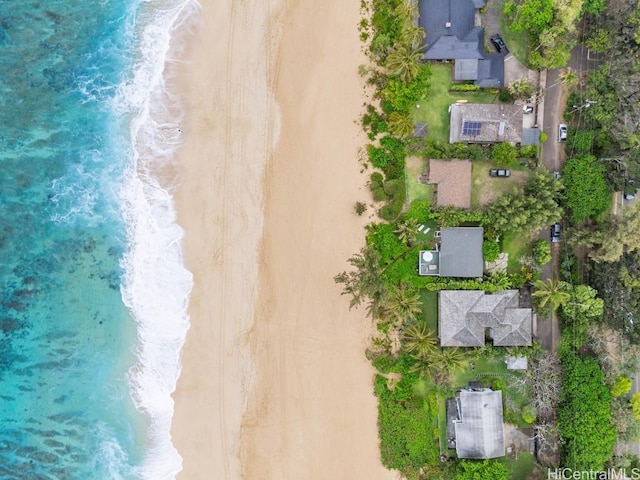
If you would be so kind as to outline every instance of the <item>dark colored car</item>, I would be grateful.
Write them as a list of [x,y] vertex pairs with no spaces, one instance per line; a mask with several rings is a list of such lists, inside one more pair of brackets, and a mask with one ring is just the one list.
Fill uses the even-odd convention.
[[555,243],[560,241],[560,234],[561,228],[559,223],[557,223],[551,226],[551,242]]
[[506,44],[502,38],[499,34],[494,34],[496,35],[491,36],[490,40],[498,52],[507,54],[509,51],[506,45]]
[[491,169],[489,173],[491,177],[510,177],[510,170],[506,169]]

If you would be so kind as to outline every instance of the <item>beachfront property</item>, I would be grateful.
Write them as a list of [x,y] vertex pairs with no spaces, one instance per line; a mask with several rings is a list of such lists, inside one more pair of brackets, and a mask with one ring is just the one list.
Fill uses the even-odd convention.
[[441,290],[438,295],[438,333],[441,347],[482,347],[487,340],[491,340],[494,346],[506,347],[515,346],[532,346],[532,327],[533,313],[531,308],[521,308],[519,290],[508,290],[491,294],[476,290]]
[[503,142],[514,144],[522,144],[523,124],[523,110],[521,105],[497,104],[481,104],[455,103],[450,106],[450,120],[449,143],[460,143],[492,144]]
[[436,244],[434,250],[423,250],[419,252],[419,274],[425,276],[436,276],[449,277],[472,278],[482,277],[484,266],[482,249],[483,237],[483,227],[455,227],[453,228],[443,228],[436,232]]
[[505,456],[505,441],[503,421],[503,415],[502,392],[492,390],[488,388],[477,388],[469,387],[458,391],[454,398],[446,399],[447,435],[448,448],[455,449],[458,458],[473,459],[487,459]]
[[489,53],[485,51],[485,33],[480,20],[480,9],[485,6],[485,0],[419,0],[419,26],[426,30],[424,60],[454,61],[454,80],[459,81],[472,81],[480,87],[495,87],[500,88],[504,86],[504,53]]

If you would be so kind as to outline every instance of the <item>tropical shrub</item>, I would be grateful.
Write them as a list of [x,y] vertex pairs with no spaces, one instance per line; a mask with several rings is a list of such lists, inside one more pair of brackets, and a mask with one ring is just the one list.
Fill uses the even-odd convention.
[[513,167],[517,161],[518,155],[518,151],[514,146],[507,142],[501,142],[494,146],[492,150],[492,159],[497,165],[505,167]]
[[619,397],[626,394],[630,391],[632,386],[632,379],[626,376],[622,375],[616,378],[611,388],[611,394],[615,397]]
[[367,210],[367,206],[365,203],[361,202],[356,202],[355,206],[354,207],[356,214],[359,216],[363,215],[366,211]]
[[421,64],[415,77],[408,83],[397,77],[393,77],[389,79],[382,93],[382,95],[387,105],[382,107],[386,110],[404,111],[408,112],[416,103],[426,98],[429,88],[429,82],[432,72],[429,64]]
[[548,263],[551,259],[551,250],[550,245],[548,241],[543,239],[539,239],[534,242],[532,249],[533,260],[538,266],[542,266]]
[[362,126],[368,136],[370,140],[373,140],[381,133],[388,131],[388,127],[382,115],[372,105],[368,105],[366,113],[362,116]]
[[526,158],[533,158],[537,156],[538,150],[537,146],[533,145],[522,145],[520,148],[520,156]]
[[577,130],[571,137],[571,141],[567,148],[569,148],[579,155],[583,155],[591,153],[593,148],[596,132],[592,130]]
[[478,85],[474,84],[452,84],[449,88],[450,91],[455,92],[474,92],[479,90],[480,88]]
[[488,240],[484,240],[482,248],[483,253],[483,257],[486,262],[491,262],[495,261],[498,257],[500,253],[500,246],[498,242]]
[[410,375],[408,371],[403,373],[403,379],[390,392],[385,378],[376,375],[374,387],[375,394],[378,398],[378,426],[382,464],[391,469],[397,469],[402,471],[411,468],[420,468],[427,464],[436,464],[439,452],[436,441],[434,441],[432,430],[427,427],[433,425],[438,412],[433,412],[421,398],[413,396],[410,383],[411,377],[405,380],[404,375]]
[[537,419],[537,413],[535,407],[532,405],[525,405],[522,409],[522,418],[526,423],[531,424]]
[[631,398],[630,403],[632,410],[633,414],[637,417],[636,418],[640,419],[640,393],[634,393]]
[[496,460],[485,460],[481,461],[475,460],[461,460],[458,464],[455,476],[455,480],[484,480],[488,479],[495,480],[509,480],[510,476],[509,471],[505,465]]

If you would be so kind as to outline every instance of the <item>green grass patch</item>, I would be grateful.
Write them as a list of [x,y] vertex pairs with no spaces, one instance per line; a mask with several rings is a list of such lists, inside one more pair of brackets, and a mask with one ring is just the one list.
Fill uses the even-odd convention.
[[414,122],[426,123],[428,130],[427,137],[431,140],[449,142],[449,106],[457,101],[462,99],[472,103],[500,103],[496,94],[483,91],[473,92],[449,92],[449,88],[452,83],[453,73],[453,64],[433,64],[428,99],[421,102],[413,110],[412,114]]
[[514,32],[510,27],[511,23],[507,20],[502,12],[501,7],[497,6],[500,10],[500,23],[501,33],[508,47],[510,52],[521,64],[526,66],[530,49],[528,34],[521,32]]
[[529,478],[532,474],[536,464],[536,461],[532,453],[524,452],[518,452],[516,460],[505,457],[499,460],[509,469],[510,477],[513,480],[524,480]]
[[438,292],[425,290],[423,289],[420,293],[420,298],[422,302],[422,306],[423,316],[427,327],[432,331],[434,335],[437,335],[438,329]]
[[440,452],[445,454],[448,452],[447,445],[447,427],[446,408],[445,397],[442,395],[438,395],[438,416],[439,438],[439,442]]
[[481,160],[472,162],[471,208],[477,209],[496,199],[500,194],[511,192],[514,187],[514,182],[507,178],[495,178],[489,176],[489,170],[493,168],[497,168],[491,160]]
[[425,160],[417,157],[408,157],[406,160],[405,172],[406,170],[406,180],[407,196],[406,201],[409,206],[413,201],[418,200],[429,202],[429,204],[433,204],[434,188],[432,185],[422,183],[419,178],[427,169]]
[[510,232],[503,235],[503,251],[509,254],[508,259],[507,273],[516,273],[520,270],[521,266],[518,259],[527,254],[530,246],[529,238],[518,232]]
[[491,359],[474,357],[474,349],[468,349],[469,354],[468,355],[470,362],[474,362],[474,369],[467,368],[464,370],[456,374],[454,384],[458,389],[467,385],[469,381],[476,381],[484,376],[501,375],[507,375],[509,372],[506,367],[506,362],[492,358]]

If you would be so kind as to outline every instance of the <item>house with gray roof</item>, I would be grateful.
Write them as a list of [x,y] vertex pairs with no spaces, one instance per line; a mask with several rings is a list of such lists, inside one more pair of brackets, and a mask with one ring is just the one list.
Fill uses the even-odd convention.
[[484,48],[484,30],[480,25],[480,18],[479,9],[485,6],[485,0],[419,0],[419,25],[425,29],[427,35],[425,40],[426,48],[424,55],[425,60],[455,60],[454,76],[455,80],[472,80],[481,87],[504,87],[504,53],[487,53]]
[[435,251],[419,251],[419,275],[435,275],[447,277],[476,278],[483,276],[484,263],[482,251],[483,227],[456,227],[454,228],[443,228],[436,234],[440,241]]
[[443,290],[439,292],[438,311],[438,334],[441,346],[446,347],[479,347],[484,345],[487,338],[492,340],[494,346],[530,346],[532,342],[532,308],[520,308],[519,290],[509,290],[488,294],[483,291],[475,290]]
[[523,110],[521,105],[499,104],[486,104],[457,103],[450,105],[449,110],[450,116],[449,143],[455,143],[459,142],[464,143],[493,144],[503,142],[514,144],[522,143],[523,127]]
[[484,388],[467,388],[459,391],[456,395],[453,402],[447,400],[447,422],[448,444],[455,447],[458,458],[475,459],[487,459],[500,457],[505,455],[505,449],[503,417],[502,392]]

